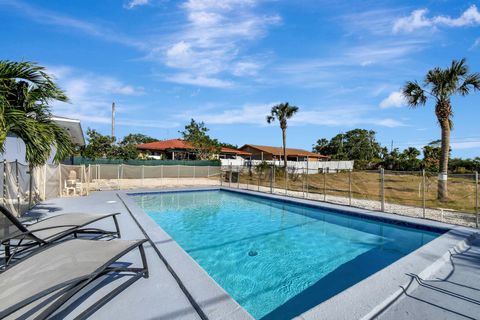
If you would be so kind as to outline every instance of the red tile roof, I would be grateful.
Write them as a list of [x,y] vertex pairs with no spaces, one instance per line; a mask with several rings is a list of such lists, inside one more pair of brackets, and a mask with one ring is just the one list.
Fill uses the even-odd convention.
[[[169,140],[166,140],[136,145],[137,149],[144,150],[167,151],[165,150],[179,149],[190,150],[195,149],[190,143],[180,139],[173,139]],[[250,155],[250,153],[244,151],[225,147],[221,147],[221,153],[231,153],[241,155]]]
[[222,153],[233,153],[239,155],[243,155],[250,156],[251,154],[251,153],[241,150],[226,147],[222,147],[221,150]]

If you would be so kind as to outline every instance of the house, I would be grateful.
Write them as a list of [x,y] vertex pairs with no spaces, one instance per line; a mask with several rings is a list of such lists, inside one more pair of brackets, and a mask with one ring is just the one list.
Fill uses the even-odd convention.
[[[197,157],[195,149],[189,142],[179,139],[173,139],[169,140],[165,140],[142,144],[136,146],[143,154],[150,158],[168,160],[196,160]],[[220,153],[215,157],[221,159],[235,159],[241,157],[249,157],[250,153],[240,150],[225,147],[221,147]]]
[[[13,161],[17,160],[22,163],[26,163],[25,157],[26,151],[24,142],[19,138],[13,134],[9,133],[5,141],[4,146],[4,150],[3,154],[0,154],[0,160]],[[70,137],[74,145],[82,146],[85,145],[85,140],[83,135],[83,131],[81,125],[80,120],[56,116],[52,116],[52,120],[56,122],[59,126],[65,129],[70,136]],[[55,152],[53,148],[50,157],[47,163],[53,163],[53,159]]]
[[[274,161],[283,161],[284,154],[283,153],[283,148],[279,147],[266,146],[258,145],[247,144],[238,149],[246,152],[251,154],[251,160]],[[286,148],[287,158],[288,161],[318,161],[325,160],[329,159],[329,157],[301,149],[290,148]]]

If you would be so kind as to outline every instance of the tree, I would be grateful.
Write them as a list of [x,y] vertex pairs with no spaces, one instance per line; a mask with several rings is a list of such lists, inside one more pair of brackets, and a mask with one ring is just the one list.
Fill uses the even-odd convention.
[[424,146],[422,150],[423,152],[423,157],[422,164],[425,170],[438,172],[439,168],[439,165],[442,154],[441,146],[441,142],[438,140],[430,142],[427,146]]
[[220,142],[220,146],[223,147],[234,149],[238,149],[238,145],[228,143]]
[[387,169],[392,170],[398,169],[400,161],[401,161],[401,155],[398,148],[395,148],[387,154],[383,161],[383,164]]
[[329,143],[329,140],[324,138],[322,138],[317,140],[316,145],[314,145],[312,151],[323,155],[327,155],[326,154],[325,152],[328,147]]
[[283,153],[284,159],[284,164],[285,170],[287,167],[287,159],[286,144],[286,140],[287,120],[291,118],[297,112],[299,108],[296,106],[292,106],[287,102],[276,105],[272,107],[270,115],[267,115],[266,119],[269,124],[277,119],[279,121],[282,132]]
[[183,139],[188,142],[193,146],[198,159],[203,160],[207,160],[212,158],[216,154],[220,153],[220,144],[217,139],[212,139],[207,133],[209,130],[203,122],[197,122],[192,118],[191,121],[187,126],[186,124],[184,131],[179,131],[182,135]]
[[123,138],[119,143],[120,146],[136,145],[158,141],[159,139],[154,138],[143,134],[137,133],[135,134],[129,134],[123,137]]
[[457,94],[464,96],[468,95],[471,91],[480,90],[480,73],[470,73],[465,59],[459,61],[453,60],[450,67],[443,69],[437,67],[427,72],[422,86],[416,81],[410,81],[406,83],[403,89],[403,94],[407,101],[409,106],[414,107],[423,106],[427,103],[428,97],[434,100],[435,104],[435,113],[441,129],[441,156],[439,165],[438,188],[437,198],[441,201],[446,201],[448,197],[447,184],[448,165],[450,144],[450,133],[453,126],[451,97]]
[[411,170],[409,171],[417,170],[421,167],[420,166],[421,161],[417,158],[420,156],[421,152],[417,149],[414,147],[407,147],[400,155],[402,166],[398,169],[403,170]]
[[81,154],[82,157],[90,159],[105,158],[114,158],[114,143],[115,139],[107,135],[103,135],[94,129],[88,128],[86,133],[87,137],[87,145],[82,149]]
[[328,141],[327,139],[319,139],[314,147],[314,150],[330,157],[335,160],[355,160],[355,164],[357,168],[364,169],[369,168],[374,163],[379,162],[379,159],[383,158],[383,154],[388,155],[388,152],[384,152],[384,148],[376,141],[376,132],[371,130],[359,129],[357,128],[343,133],[337,134]]

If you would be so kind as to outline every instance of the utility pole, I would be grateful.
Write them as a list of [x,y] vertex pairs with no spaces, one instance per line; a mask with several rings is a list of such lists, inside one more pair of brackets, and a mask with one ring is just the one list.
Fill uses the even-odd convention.
[[113,140],[115,137],[115,102],[112,102],[112,112],[111,127],[112,125],[111,130],[111,134]]

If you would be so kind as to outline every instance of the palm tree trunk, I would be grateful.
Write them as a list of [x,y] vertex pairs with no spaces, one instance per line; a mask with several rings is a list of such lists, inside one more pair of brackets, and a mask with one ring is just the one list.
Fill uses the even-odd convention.
[[450,146],[450,124],[448,119],[441,121],[441,139],[442,137],[441,146],[441,154],[439,172],[438,180],[438,184],[437,199],[440,201],[447,201],[448,199],[447,181],[448,173],[448,166]]
[[287,167],[287,161],[286,144],[286,129],[282,129],[282,133],[283,147],[284,163],[285,171]]

